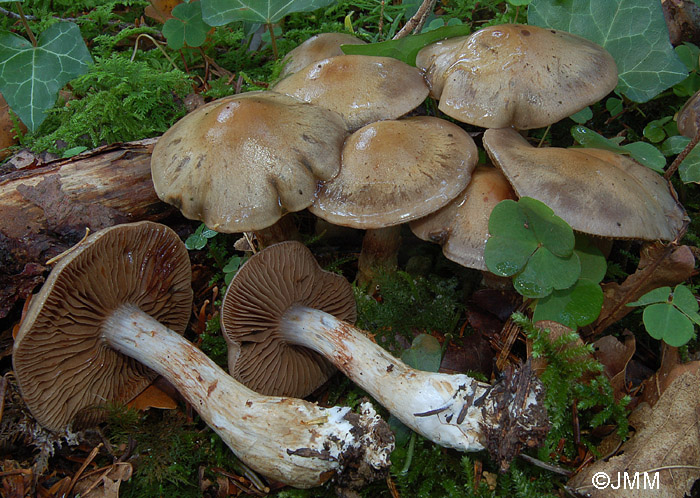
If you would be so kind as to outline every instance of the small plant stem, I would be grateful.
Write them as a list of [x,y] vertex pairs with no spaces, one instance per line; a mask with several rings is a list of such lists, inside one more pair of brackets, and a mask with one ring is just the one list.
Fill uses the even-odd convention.
[[700,129],[693,138],[684,149],[675,159],[664,174],[664,178],[670,181],[670,179],[683,161],[700,141]]
[[278,58],[278,52],[275,35],[274,34],[274,28],[272,24],[273,23],[267,23],[267,27],[270,34],[272,50],[273,50],[273,55],[275,60],[279,59]]
[[537,146],[537,148],[540,148],[543,144],[546,137],[549,131],[550,131],[551,125],[548,125],[542,137]]
[[135,41],[134,48],[130,61],[133,62],[137,53],[139,45],[138,44],[142,36],[148,39],[156,46],[175,69],[179,70],[179,68],[174,62],[167,54],[158,41],[151,36],[145,33],[140,33],[137,37]]
[[380,11],[378,25],[378,31],[380,39],[384,38],[383,37],[384,12],[385,6],[385,0],[382,0],[381,3],[380,7]]
[[406,475],[410,468],[414,451],[416,439],[416,433],[412,431],[407,453],[406,460],[403,467],[400,472],[401,475]]
[[21,6],[21,3],[17,2],[17,6],[20,18],[25,29],[31,42],[33,47],[37,47],[38,45],[37,41],[34,35],[29,26],[25,15]]
[[394,40],[402,38],[412,33],[416,33],[420,32],[428,17],[433,10],[437,0],[424,0],[415,14],[411,17],[397,34],[393,38]]
[[519,11],[519,6],[516,6],[514,19],[514,23],[518,23]]

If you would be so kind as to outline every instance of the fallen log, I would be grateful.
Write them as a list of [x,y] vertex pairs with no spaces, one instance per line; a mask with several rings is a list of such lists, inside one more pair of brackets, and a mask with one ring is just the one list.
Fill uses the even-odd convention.
[[150,156],[157,137],[133,142],[108,145],[76,156],[10,172],[0,178],[0,318],[5,317],[17,300],[25,298],[42,279],[37,279],[43,272],[45,262],[79,241],[85,234],[87,228],[94,231],[118,224],[147,219],[157,221],[172,213],[172,208],[158,199],[153,188],[150,171]]

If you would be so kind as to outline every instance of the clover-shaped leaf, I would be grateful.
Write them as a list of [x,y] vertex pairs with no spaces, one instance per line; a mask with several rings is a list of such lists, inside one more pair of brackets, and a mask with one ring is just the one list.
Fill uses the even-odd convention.
[[698,315],[698,304],[696,298],[688,288],[679,284],[671,291],[671,287],[663,287],[655,289],[642,296],[639,300],[627,304],[627,306],[646,306],[643,313],[643,320],[646,330],[653,338],[662,340],[671,346],[678,347],[687,343],[694,336],[694,324],[700,325],[700,315]]
[[173,8],[172,13],[173,18],[167,20],[164,25],[162,31],[167,40],[169,47],[175,50],[183,48],[185,44],[191,47],[199,47],[205,42],[207,33],[211,27],[204,22],[202,18],[202,9],[199,1],[195,1],[190,3],[182,3]]
[[35,131],[46,117],[45,111],[54,105],[59,90],[72,79],[87,72],[92,59],[76,24],[71,22],[60,22],[50,26],[39,36],[36,48],[26,39],[13,33],[7,32],[0,34],[0,90],[9,105],[30,131]]
[[524,297],[541,298],[550,294],[553,289],[565,289],[571,287],[579,277],[581,268],[578,256],[574,251],[575,238],[571,227],[548,207],[539,201],[528,197],[522,197],[519,201],[507,200],[501,202],[493,209],[489,221],[490,237],[487,242],[485,252],[485,262],[490,271],[501,276],[514,276],[514,286]]
[[603,302],[603,292],[599,284],[587,278],[580,278],[572,287],[564,290],[554,290],[552,294],[538,301],[533,316],[533,321],[546,320],[555,321],[575,330],[591,323],[599,316]]

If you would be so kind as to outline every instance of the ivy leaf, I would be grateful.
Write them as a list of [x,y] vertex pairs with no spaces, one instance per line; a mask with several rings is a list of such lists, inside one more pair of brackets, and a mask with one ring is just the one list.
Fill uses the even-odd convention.
[[571,128],[571,133],[574,139],[580,144],[585,147],[597,148],[607,150],[621,154],[629,155],[638,162],[661,174],[666,164],[666,160],[664,156],[657,148],[650,144],[643,142],[635,142],[624,145],[619,145],[618,141],[622,141],[620,136],[615,139],[609,139],[582,125],[577,125]]
[[220,26],[235,21],[244,21],[267,24],[276,23],[288,14],[296,12],[309,12],[333,4],[336,0],[202,0],[202,16],[204,21],[211,26]]
[[589,39],[607,49],[616,61],[619,73],[618,90],[631,100],[637,102],[646,102],[664,90],[680,82],[688,76],[688,72],[671,45],[661,5],[658,0],[533,0],[528,9],[528,24],[567,31]]
[[166,37],[169,47],[175,50],[181,49],[185,44],[191,47],[199,47],[205,42],[207,33],[211,27],[202,20],[202,10],[199,0],[191,3],[182,3],[174,7],[172,11],[173,18],[167,20],[162,29],[162,33]]
[[599,316],[603,302],[603,291],[597,283],[585,278],[581,278],[570,288],[563,290],[556,290],[550,295],[538,301],[533,316],[533,322],[541,320],[551,320],[562,324],[574,330],[591,323]]
[[86,73],[92,60],[77,25],[71,22],[60,22],[50,26],[39,36],[36,48],[26,39],[15,34],[7,32],[0,34],[0,90],[11,108],[31,131],[35,131],[47,116],[45,112],[53,106],[56,100],[58,91],[68,82],[78,76]]
[[432,43],[448,38],[471,34],[471,26],[466,24],[464,25],[448,25],[416,35],[412,35],[401,38],[397,40],[389,40],[376,43],[360,45],[343,45],[341,48],[345,54],[393,57],[415,67],[416,54],[424,47]]

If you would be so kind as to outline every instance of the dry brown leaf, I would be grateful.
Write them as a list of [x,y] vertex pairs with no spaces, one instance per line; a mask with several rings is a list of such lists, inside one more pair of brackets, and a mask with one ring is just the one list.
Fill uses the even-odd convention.
[[604,372],[610,381],[614,391],[615,400],[619,401],[624,395],[628,394],[626,383],[626,370],[628,364],[635,352],[636,348],[636,344],[634,335],[626,329],[623,334],[624,336],[624,343],[612,336],[604,336],[593,344],[596,350],[595,357],[604,367]]
[[[9,155],[9,151],[1,150],[15,144],[19,141],[15,138],[14,123],[10,114],[10,108],[1,93],[0,96],[0,161]],[[23,133],[27,131],[26,127],[22,124],[20,127]]]
[[78,481],[74,488],[75,495],[88,498],[118,498],[120,485],[122,481],[127,481],[131,478],[133,470],[131,464],[127,462],[117,462],[101,472],[88,475]]
[[668,346],[664,342],[661,364],[657,372],[644,383],[644,389],[642,399],[653,407],[665,390],[679,377],[686,372],[696,372],[700,371],[700,361],[695,361],[683,364],[681,362],[680,356],[677,348]]
[[147,16],[154,19],[160,23],[164,23],[169,19],[173,18],[172,13],[173,8],[182,2],[182,0],[149,0],[151,4],[145,8],[144,13]]
[[[656,288],[664,286],[674,286],[684,281],[690,277],[695,265],[695,260],[691,250],[688,246],[672,247],[656,242],[647,244],[641,250],[640,261],[637,271],[620,284],[614,283],[601,284],[604,292],[604,300],[601,312],[594,328],[596,334],[600,334],[605,328],[619,320],[636,308],[626,306],[627,303],[635,301],[648,292]],[[669,253],[667,257],[663,257],[665,251]]]
[[[606,461],[600,460],[575,475],[568,484],[576,491],[595,498],[635,498],[639,497],[672,498],[682,497],[689,492],[694,483],[700,476],[700,441],[698,392],[700,392],[700,372],[687,372],[680,376],[663,394],[653,408],[644,402],[630,415],[630,423],[636,430],[635,434],[623,444],[618,455]],[[611,483],[603,489],[596,488],[593,484],[597,478],[599,487],[609,478]],[[635,473],[638,473],[638,486],[632,486]],[[620,479],[620,486],[616,489],[618,482],[618,474]],[[625,475],[629,476],[629,481],[625,481]]]
[[162,390],[154,385],[150,385],[140,394],[129,402],[127,406],[134,409],[144,411],[150,408],[169,409],[173,409],[177,408],[177,402]]

